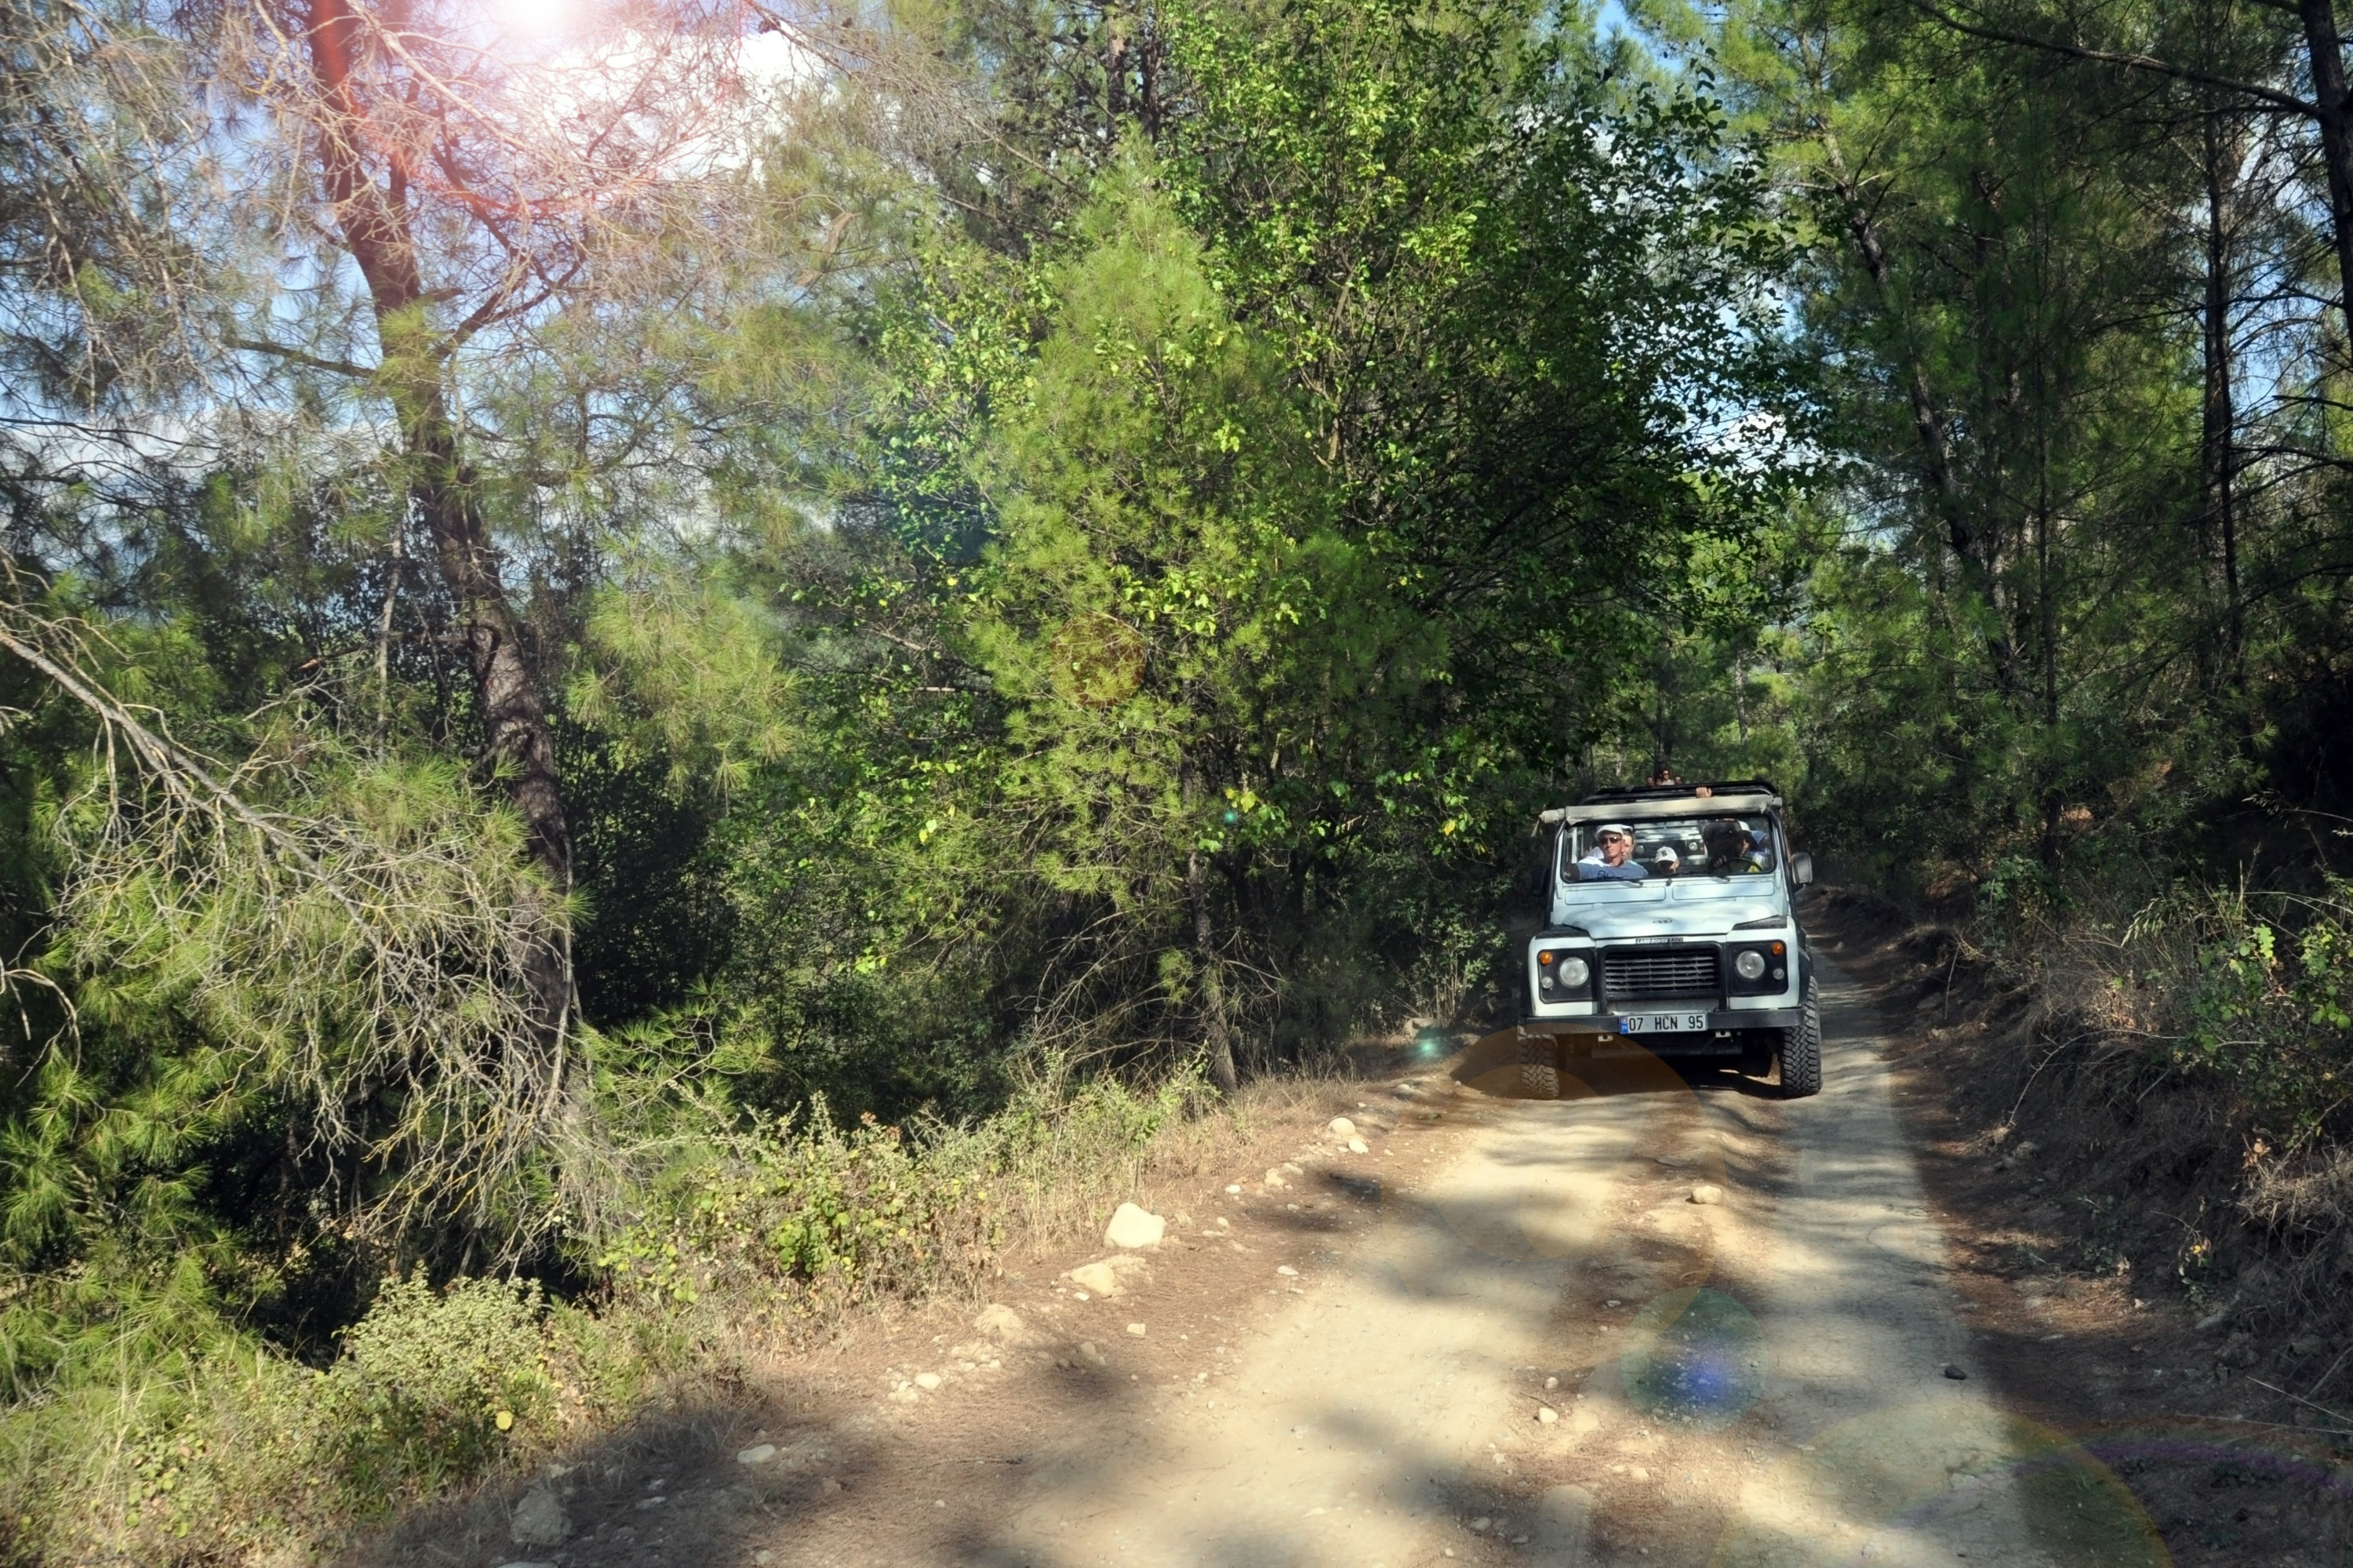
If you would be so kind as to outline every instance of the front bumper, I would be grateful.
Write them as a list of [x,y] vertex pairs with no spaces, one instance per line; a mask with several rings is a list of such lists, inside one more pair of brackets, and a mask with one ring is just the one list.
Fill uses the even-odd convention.
[[[1731,1010],[1719,1008],[1708,1011],[1708,1027],[1704,1032],[1628,1034],[1621,1033],[1618,1015],[1610,1013],[1524,1019],[1518,1027],[1524,1035],[1553,1035],[1570,1054],[1588,1054],[1603,1044],[1636,1047],[1654,1053],[1682,1050],[1734,1048],[1738,1034],[1756,1031],[1793,1029],[1801,1025],[1801,1008]],[[1677,1010],[1672,1002],[1662,1002],[1655,1011]]]

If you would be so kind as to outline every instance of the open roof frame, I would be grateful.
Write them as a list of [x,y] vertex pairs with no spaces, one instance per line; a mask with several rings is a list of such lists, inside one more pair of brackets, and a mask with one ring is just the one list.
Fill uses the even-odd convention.
[[[1775,787],[1766,780],[1747,779],[1662,787],[1640,787],[1597,791],[1576,804],[1546,810],[1539,819],[1543,823],[1657,821],[1722,812],[1778,811],[1784,802]],[[1704,798],[1698,793],[1704,788],[1710,792]]]

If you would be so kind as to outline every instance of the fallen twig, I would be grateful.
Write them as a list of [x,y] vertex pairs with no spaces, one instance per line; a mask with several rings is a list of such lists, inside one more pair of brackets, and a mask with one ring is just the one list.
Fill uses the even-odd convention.
[[[2248,1381],[2322,1414],[2337,1422],[2353,1422],[2353,1418],[2313,1401],[2251,1376]],[[2335,1436],[2353,1436],[2353,1427],[2317,1428]]]

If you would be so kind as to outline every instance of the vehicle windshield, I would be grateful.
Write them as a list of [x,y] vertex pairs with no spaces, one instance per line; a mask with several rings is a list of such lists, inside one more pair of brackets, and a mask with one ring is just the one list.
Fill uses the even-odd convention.
[[1599,821],[1569,825],[1559,874],[1567,882],[1631,882],[1666,878],[1765,876],[1778,868],[1778,853],[1771,820],[1764,816],[1713,815],[1627,823]]

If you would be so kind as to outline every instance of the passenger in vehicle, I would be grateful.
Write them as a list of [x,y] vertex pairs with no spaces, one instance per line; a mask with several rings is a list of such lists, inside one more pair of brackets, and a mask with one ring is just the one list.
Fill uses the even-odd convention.
[[1644,880],[1649,874],[1640,863],[1632,860],[1633,836],[1630,827],[1615,823],[1601,825],[1596,832],[1594,847],[1575,864],[1577,880]]
[[1708,875],[1738,875],[1748,867],[1748,836],[1736,821],[1710,821],[1706,834],[1708,844]]
[[1678,874],[1682,868],[1681,856],[1672,845],[1661,844],[1652,854],[1651,861],[1651,868],[1653,874],[1663,876],[1672,876]]
[[1712,824],[1704,832],[1708,855],[1705,870],[1713,875],[1747,874],[1771,870],[1770,854],[1760,847],[1761,835],[1754,834],[1739,822],[1723,821]]

